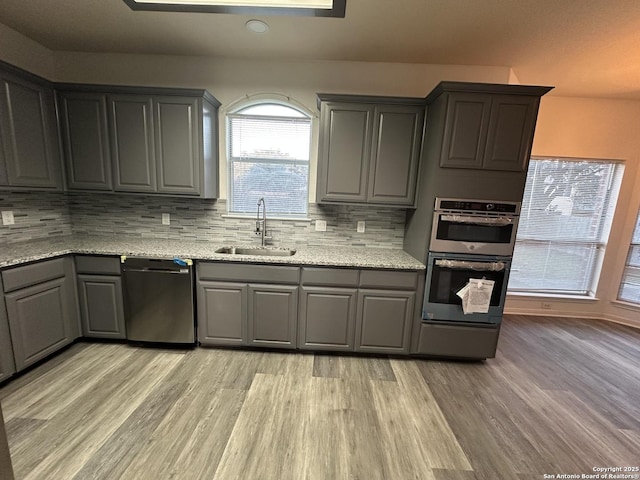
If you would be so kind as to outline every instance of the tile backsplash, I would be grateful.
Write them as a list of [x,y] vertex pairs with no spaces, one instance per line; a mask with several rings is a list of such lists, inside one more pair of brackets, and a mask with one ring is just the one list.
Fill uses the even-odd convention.
[[13,211],[15,223],[14,225],[0,225],[0,244],[13,243],[34,239],[38,239],[71,234],[72,230],[71,223],[71,217],[66,196],[62,193],[40,192],[0,192],[0,210],[4,211],[8,210]]
[[[226,201],[162,197],[95,194],[73,194],[67,195],[72,218],[73,232],[78,234],[117,235],[152,238],[183,239],[239,244],[257,244],[259,240],[252,233],[255,228],[255,218],[226,218]],[[268,227],[273,237],[272,244],[277,246],[298,245],[343,245],[390,248],[402,248],[406,211],[401,209],[352,206],[330,206],[309,204],[309,221],[276,220],[267,218]],[[327,220],[327,232],[315,232],[315,220]],[[160,224],[162,213],[170,213],[171,222],[169,226]],[[365,233],[356,233],[357,221],[366,221]]]
[[[0,245],[75,233],[95,235],[198,240],[234,244],[258,244],[259,238],[252,234],[255,227],[255,218],[226,218],[226,201],[163,197],[90,193],[0,192],[0,209],[13,211],[16,225],[0,227]],[[341,245],[392,248],[402,248],[406,211],[402,209],[352,206],[309,204],[309,221],[300,221],[268,219],[268,227],[273,237],[272,244],[278,246],[301,245]],[[315,220],[325,220],[328,224],[325,232],[315,232]],[[366,221],[366,233],[356,233],[357,221]],[[171,222],[169,226],[161,224],[162,213],[170,213]]]

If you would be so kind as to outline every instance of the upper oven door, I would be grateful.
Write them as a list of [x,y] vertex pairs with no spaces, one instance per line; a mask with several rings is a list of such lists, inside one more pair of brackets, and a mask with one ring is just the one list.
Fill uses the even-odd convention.
[[430,246],[430,251],[442,252],[505,256],[509,256],[513,254],[518,221],[518,215],[478,215],[435,211]]

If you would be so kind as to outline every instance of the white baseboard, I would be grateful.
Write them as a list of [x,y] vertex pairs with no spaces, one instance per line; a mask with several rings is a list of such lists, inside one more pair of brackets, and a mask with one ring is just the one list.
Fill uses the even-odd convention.
[[573,318],[606,321],[640,329],[640,320],[636,321],[625,317],[611,314],[606,314],[596,315],[592,312],[571,312],[552,310],[513,308],[505,308],[504,313],[506,315],[520,315],[537,316],[556,317]]

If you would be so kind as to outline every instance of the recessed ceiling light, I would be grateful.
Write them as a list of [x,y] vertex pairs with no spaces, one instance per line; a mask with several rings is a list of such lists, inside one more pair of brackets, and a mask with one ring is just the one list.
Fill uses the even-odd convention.
[[246,28],[250,31],[257,34],[263,34],[269,32],[269,25],[261,20],[253,19],[246,22]]
[[171,11],[176,12],[225,13],[246,14],[277,15],[296,15],[345,18],[346,0],[123,0],[133,10]]

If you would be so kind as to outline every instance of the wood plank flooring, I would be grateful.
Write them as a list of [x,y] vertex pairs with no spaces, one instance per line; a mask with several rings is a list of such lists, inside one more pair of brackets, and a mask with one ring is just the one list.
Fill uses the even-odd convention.
[[508,316],[503,324],[497,357],[485,362],[472,362],[212,349],[185,351],[142,348],[116,344],[77,344],[55,358],[0,388],[0,395],[16,479],[261,479],[321,479],[532,480],[547,474],[588,474],[596,466],[631,466],[640,464],[640,331],[618,325],[586,320]]

